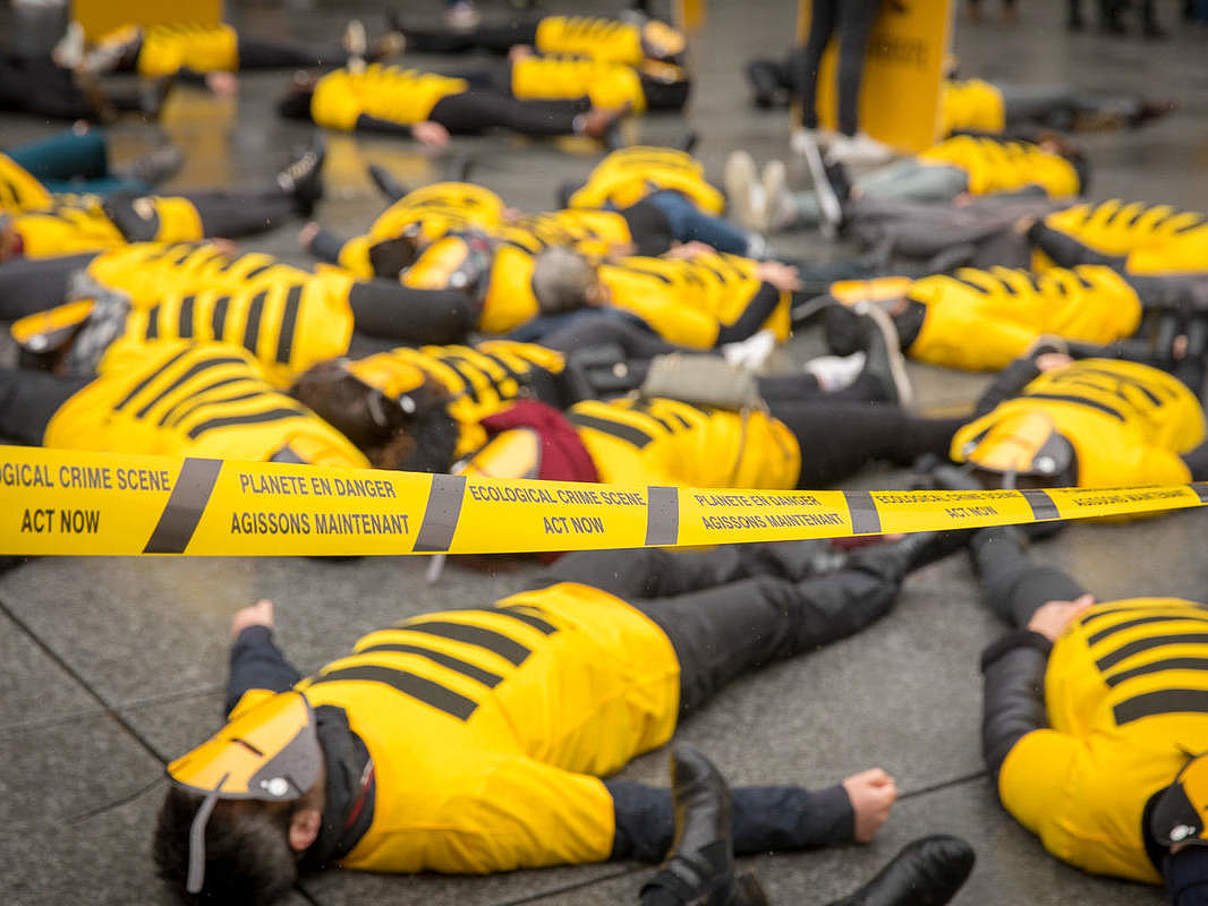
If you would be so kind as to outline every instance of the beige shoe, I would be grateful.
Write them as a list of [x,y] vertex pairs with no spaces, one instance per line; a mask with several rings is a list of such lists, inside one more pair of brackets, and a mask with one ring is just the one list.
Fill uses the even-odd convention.
[[750,154],[741,149],[732,153],[727,160],[724,172],[724,186],[729,205],[731,218],[744,227],[751,230],[762,231],[766,228],[766,198],[759,180],[755,163]]
[[765,199],[765,232],[774,233],[790,227],[796,219],[797,210],[787,183],[787,170],[783,161],[774,160],[765,165],[761,181]]

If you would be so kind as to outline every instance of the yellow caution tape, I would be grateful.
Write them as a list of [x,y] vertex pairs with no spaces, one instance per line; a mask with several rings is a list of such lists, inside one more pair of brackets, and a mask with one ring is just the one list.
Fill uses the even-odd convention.
[[321,469],[302,465],[176,458],[0,446],[0,555],[109,555],[176,554],[209,556],[354,555],[432,553],[508,553],[814,539],[1127,515],[1202,506],[1208,499],[1208,483],[1144,488],[963,491],[773,491],[613,485],[492,479],[354,469]]

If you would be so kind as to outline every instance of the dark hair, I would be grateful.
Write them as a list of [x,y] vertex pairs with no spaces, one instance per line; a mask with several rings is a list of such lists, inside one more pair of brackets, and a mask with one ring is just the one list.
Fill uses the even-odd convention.
[[281,116],[292,119],[311,120],[311,103],[314,91],[313,86],[301,86],[295,85],[278,103],[277,109]]
[[444,406],[450,397],[444,387],[425,375],[423,384],[407,394],[416,405],[409,411],[351,373],[339,361],[331,360],[317,364],[299,376],[290,390],[291,394],[343,434],[378,468],[445,472],[451,464],[457,437],[456,425]]
[[201,894],[189,895],[185,889],[190,853],[189,839],[191,826],[204,797],[178,787],[170,786],[159,812],[153,844],[153,856],[159,875],[181,904],[219,903],[234,906],[263,906],[280,898],[293,886],[298,874],[297,861],[288,841],[290,811],[288,807],[249,800],[218,801],[207,823],[205,835],[205,876]]

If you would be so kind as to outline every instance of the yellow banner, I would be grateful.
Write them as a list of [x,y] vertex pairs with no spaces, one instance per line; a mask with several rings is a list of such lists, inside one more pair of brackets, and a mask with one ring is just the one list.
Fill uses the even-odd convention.
[[[940,125],[940,94],[945,60],[950,46],[953,0],[884,0],[872,31],[864,61],[864,71],[859,103],[859,126],[873,137],[901,151],[915,154],[936,143]],[[817,103],[820,125],[831,130],[837,128],[837,47],[833,38],[823,57],[818,77]],[[812,0],[799,0],[798,41],[803,44],[809,34]]]
[[1149,488],[961,491],[775,491],[634,486],[491,479],[368,470],[322,469],[300,465],[160,457],[0,446],[0,555],[115,555],[176,554],[208,556],[350,555],[447,553],[488,554],[815,539],[1127,515],[1202,506],[1208,499],[1208,483]]

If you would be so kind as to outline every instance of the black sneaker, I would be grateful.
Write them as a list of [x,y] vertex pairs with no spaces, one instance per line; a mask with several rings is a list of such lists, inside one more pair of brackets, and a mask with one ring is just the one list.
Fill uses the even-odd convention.
[[755,60],[748,63],[746,70],[748,81],[752,90],[752,102],[757,108],[768,109],[786,106],[788,102],[788,94],[781,82],[776,64],[766,60]]
[[323,196],[322,170],[326,152],[325,146],[321,139],[316,139],[308,149],[303,152],[277,174],[276,183],[283,191],[292,196],[298,214],[303,217],[310,217],[316,204]]
[[834,238],[841,232],[845,218],[843,206],[850,195],[850,182],[841,163],[825,163],[819,145],[813,140],[806,139],[801,142],[801,149],[814,182],[814,190],[823,219],[821,229],[828,238]]
[[883,399],[904,406],[909,406],[913,400],[913,391],[906,369],[897,331],[889,314],[882,308],[874,303],[857,303],[854,314],[861,320],[865,339],[862,347],[866,357],[863,374],[875,379],[883,391]]
[[964,840],[951,835],[935,835],[918,839],[908,844],[870,881],[851,895],[837,902],[831,906],[942,906],[952,900],[972,871],[976,858],[973,848]]

